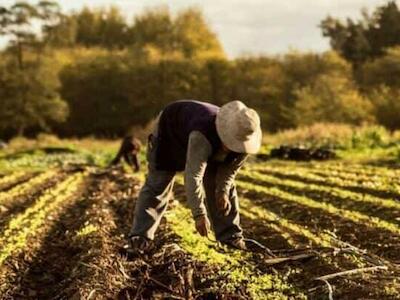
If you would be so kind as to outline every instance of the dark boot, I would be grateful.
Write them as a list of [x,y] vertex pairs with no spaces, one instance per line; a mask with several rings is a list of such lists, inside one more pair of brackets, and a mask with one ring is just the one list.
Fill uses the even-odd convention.
[[246,243],[243,238],[239,237],[238,238],[230,239],[232,240],[221,241],[221,243],[231,248],[237,249],[240,250],[246,251],[248,250],[246,244]]

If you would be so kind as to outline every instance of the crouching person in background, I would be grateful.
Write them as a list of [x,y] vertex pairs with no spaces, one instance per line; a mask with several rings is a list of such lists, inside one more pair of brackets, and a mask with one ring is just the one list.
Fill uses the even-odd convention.
[[138,172],[140,169],[140,164],[138,159],[138,155],[140,151],[141,147],[141,141],[131,135],[124,137],[119,150],[116,156],[112,161],[110,165],[114,165],[119,164],[122,158],[132,167],[135,172]]

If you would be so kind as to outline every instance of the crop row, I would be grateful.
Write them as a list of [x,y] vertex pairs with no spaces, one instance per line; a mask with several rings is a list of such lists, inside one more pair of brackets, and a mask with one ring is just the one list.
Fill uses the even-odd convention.
[[333,202],[342,209],[353,209],[356,211],[361,211],[367,213],[368,215],[373,214],[381,215],[391,220],[395,221],[400,215],[400,202],[390,199],[384,199],[368,194],[363,194],[328,186],[310,183],[306,183],[299,181],[278,178],[274,176],[264,174],[254,171],[242,170],[240,179],[241,178],[248,181],[255,181],[260,185],[266,184],[290,189],[302,194],[310,193],[319,200],[325,202]]
[[349,182],[352,184],[358,184],[361,182],[369,186],[394,186],[400,184],[399,178],[395,177],[384,177],[376,175],[369,175],[349,173],[343,173],[336,171],[327,172],[316,170],[310,170],[310,173],[314,174],[323,178],[335,178],[341,180],[345,182]]
[[24,211],[11,220],[0,237],[0,245],[3,245],[0,249],[0,267],[9,256],[22,250],[26,247],[26,244],[29,237],[36,234],[39,229],[45,224],[48,217],[60,204],[72,197],[77,190],[79,186],[83,181],[85,176],[82,173],[78,173],[69,177],[54,188],[46,191],[35,203],[35,204]]
[[317,184],[335,186],[347,189],[351,189],[356,190],[363,191],[366,193],[381,193],[386,195],[391,192],[396,194],[399,193],[400,195],[400,185],[387,180],[373,181],[366,181],[358,180],[361,178],[350,178],[346,179],[338,177],[333,175],[325,177],[314,173],[312,169],[305,168],[299,167],[294,168],[288,167],[277,167],[270,165],[265,165],[261,166],[257,166],[252,169],[264,173],[269,173],[279,174],[282,176],[289,176],[296,177],[300,180],[306,181],[310,181]]
[[377,177],[384,177],[391,178],[400,176],[400,170],[392,169],[386,167],[370,166],[364,164],[344,163],[337,164],[321,163],[313,163],[309,166],[316,170],[330,172],[334,172],[344,174],[348,174],[368,176]]
[[0,205],[4,204],[4,202],[8,202],[13,200],[15,198],[23,195],[27,193],[32,189],[33,189],[37,186],[41,185],[45,182],[53,177],[57,174],[57,170],[50,170],[48,171],[43,173],[39,175],[32,178],[26,182],[22,184],[20,184],[9,190],[5,192],[0,192]]
[[385,221],[378,218],[362,214],[356,211],[352,211],[339,208],[331,204],[318,201],[312,199],[305,196],[289,193],[275,187],[268,188],[243,181],[239,180],[236,184],[241,188],[251,190],[267,195],[278,197],[287,201],[294,202],[307,207],[319,209],[336,216],[360,223],[365,224],[369,226],[376,227],[389,231],[395,234],[400,234],[400,227],[396,224]]
[[28,173],[24,171],[18,171],[16,172],[12,172],[11,174],[3,176],[4,177],[0,178],[0,191],[8,186],[9,186],[19,182],[21,180],[25,177],[26,177]]

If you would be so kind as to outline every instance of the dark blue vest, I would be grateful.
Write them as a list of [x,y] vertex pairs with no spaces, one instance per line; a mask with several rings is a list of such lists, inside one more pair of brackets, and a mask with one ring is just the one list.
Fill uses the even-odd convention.
[[215,120],[219,107],[209,103],[191,100],[180,100],[172,103],[165,107],[159,119],[156,159],[156,167],[158,170],[179,171],[184,170],[185,166],[189,135],[193,131],[200,131],[207,139],[211,145],[214,153],[218,150],[221,145],[221,141],[216,130]]

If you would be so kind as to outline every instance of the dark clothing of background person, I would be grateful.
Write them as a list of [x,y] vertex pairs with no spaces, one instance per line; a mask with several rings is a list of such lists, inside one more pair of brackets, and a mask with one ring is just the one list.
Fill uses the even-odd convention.
[[120,148],[115,158],[112,160],[111,165],[115,165],[119,163],[122,157],[132,168],[133,168],[136,173],[140,170],[140,166],[138,158],[138,154],[139,154],[141,147],[141,141],[131,135],[125,137],[122,141]]

